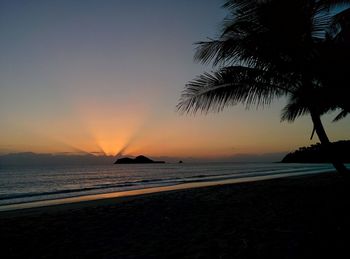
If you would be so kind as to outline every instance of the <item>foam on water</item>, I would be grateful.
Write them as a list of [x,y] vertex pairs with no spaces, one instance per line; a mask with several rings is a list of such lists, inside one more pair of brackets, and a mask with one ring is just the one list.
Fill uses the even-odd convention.
[[80,166],[28,167],[6,167],[0,168],[0,206],[4,205],[65,198],[106,193],[141,189],[154,187],[175,185],[187,183],[218,181],[251,177],[284,174],[315,173],[319,172],[334,171],[333,167],[329,164],[296,164],[262,163],[185,163],[183,164],[153,164],[90,166]]

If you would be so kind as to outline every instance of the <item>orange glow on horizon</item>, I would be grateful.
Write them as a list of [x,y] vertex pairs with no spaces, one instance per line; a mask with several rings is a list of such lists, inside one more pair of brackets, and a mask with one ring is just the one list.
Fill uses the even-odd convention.
[[[244,154],[255,154],[276,153],[294,150],[296,147],[308,145],[317,142],[317,137],[311,143],[307,137],[310,127],[303,126],[310,121],[308,119],[300,120],[293,124],[280,124],[277,115],[271,119],[265,115],[266,111],[258,111],[254,113],[247,113],[244,109],[244,114],[250,115],[245,117],[239,113],[231,115],[231,111],[217,115],[199,116],[195,117],[187,116],[180,116],[173,111],[156,110],[151,106],[141,102],[131,103],[119,103],[123,109],[114,110],[112,104],[80,100],[74,103],[73,112],[68,115],[53,120],[49,117],[41,123],[35,120],[25,121],[20,124],[21,132],[11,131],[12,135],[3,142],[9,146],[7,153],[19,151],[30,151],[40,153],[89,153],[95,155],[101,155],[114,156],[119,155],[130,156],[145,155],[151,157],[206,158],[211,159],[231,157]],[[257,130],[256,120],[261,125],[265,125]],[[27,132],[29,136],[22,134],[23,129]],[[342,131],[346,132],[347,127],[343,127]]]
[[122,101],[118,104],[124,107],[122,110],[115,110],[112,102],[110,103],[103,103],[96,106],[95,100],[87,100],[81,99],[75,103],[75,109],[84,127],[89,133],[92,142],[95,143],[104,154],[110,156],[122,155],[129,146],[138,138],[142,131],[143,126],[149,117],[150,109],[149,105],[146,105],[144,101],[139,101],[135,103],[125,103]]
[[113,156],[117,155],[119,151],[123,148],[123,140],[121,139],[107,137],[106,135],[104,136],[99,135],[101,136],[96,136],[96,142],[97,144],[105,155],[109,156]]

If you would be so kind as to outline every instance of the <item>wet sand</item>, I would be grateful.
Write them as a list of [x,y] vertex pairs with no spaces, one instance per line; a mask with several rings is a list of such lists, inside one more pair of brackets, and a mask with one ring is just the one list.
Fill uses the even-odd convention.
[[113,198],[14,211],[0,212],[0,242],[2,258],[84,258],[88,257],[103,258],[264,258],[298,258],[307,257],[350,258],[348,249],[350,238],[350,183],[334,173],[293,177],[255,182],[233,184],[146,194],[139,196]]

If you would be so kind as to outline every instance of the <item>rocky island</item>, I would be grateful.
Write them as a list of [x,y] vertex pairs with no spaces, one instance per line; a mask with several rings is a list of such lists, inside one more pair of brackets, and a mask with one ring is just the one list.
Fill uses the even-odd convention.
[[118,159],[114,164],[142,164],[159,163],[165,163],[165,161],[155,161],[142,155],[141,155],[134,158],[129,158],[127,157]]

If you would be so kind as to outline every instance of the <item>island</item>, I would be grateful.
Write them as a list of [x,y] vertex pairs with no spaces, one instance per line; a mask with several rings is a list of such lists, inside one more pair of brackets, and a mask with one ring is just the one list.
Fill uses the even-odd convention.
[[134,158],[128,158],[128,157],[117,159],[117,161],[113,164],[143,164],[160,163],[165,163],[165,161],[155,161],[142,155],[141,155]]

